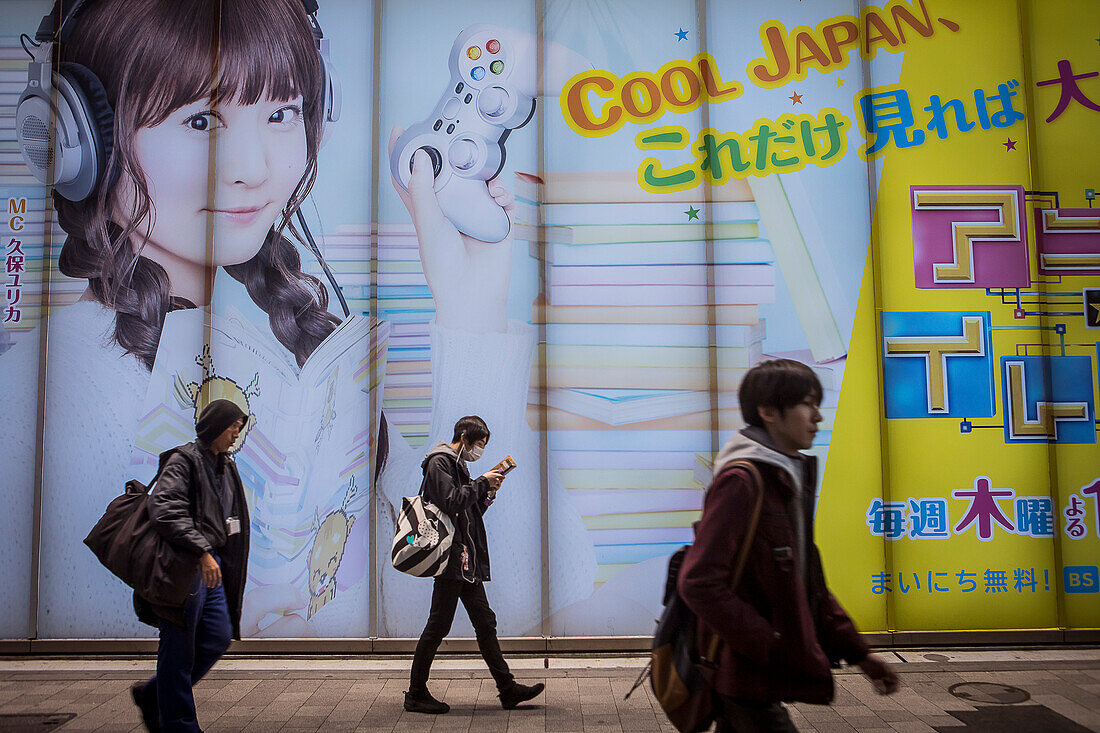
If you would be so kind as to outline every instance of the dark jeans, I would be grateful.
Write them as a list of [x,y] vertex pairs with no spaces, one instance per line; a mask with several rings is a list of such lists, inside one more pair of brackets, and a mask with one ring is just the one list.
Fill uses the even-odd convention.
[[196,733],[199,729],[192,687],[208,672],[229,647],[232,631],[223,585],[210,589],[201,581],[201,572],[185,607],[186,628],[181,628],[165,621],[161,621],[157,660],[156,675],[147,681],[144,689],[146,699],[157,699],[161,730],[167,733]]
[[786,709],[780,702],[764,703],[747,701],[716,695],[716,722],[715,733],[797,733],[797,730],[790,718]]
[[483,583],[469,583],[462,580],[435,578],[430,613],[415,650],[411,671],[410,692],[415,693],[426,691],[426,685],[437,649],[450,630],[460,598],[475,630],[479,650],[493,677],[498,689],[502,691],[516,683],[502,654],[496,634],[496,617],[488,603]]

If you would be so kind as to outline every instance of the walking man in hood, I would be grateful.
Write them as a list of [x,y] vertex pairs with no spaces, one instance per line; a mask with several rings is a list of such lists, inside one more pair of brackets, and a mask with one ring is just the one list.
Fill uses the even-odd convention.
[[182,607],[154,606],[135,594],[135,608],[141,621],[160,628],[156,675],[147,681],[135,683],[130,690],[148,731],[199,732],[192,688],[224,654],[233,638],[240,638],[239,624],[249,548],[249,519],[242,483],[230,453],[249,417],[231,400],[219,399],[204,407],[196,422],[196,440],[161,454],[159,474],[146,500],[150,517],[159,532],[175,547],[198,558],[194,576],[180,581],[193,583],[191,595]]
[[477,416],[466,416],[457,421],[451,443],[442,442],[427,454],[422,464],[424,478],[421,489],[424,499],[442,509],[453,521],[455,532],[447,566],[442,574],[435,578],[429,618],[415,649],[409,690],[405,693],[404,706],[406,711],[436,714],[448,713],[449,706],[433,697],[426,687],[436,650],[450,631],[459,599],[463,604],[475,630],[479,650],[496,683],[502,707],[509,709],[540,694],[545,686],[541,683],[528,686],[516,682],[501,652],[496,631],[496,617],[489,605],[484,586],[490,579],[489,557],[483,514],[493,502],[503,477],[502,473],[490,471],[472,481],[466,464],[480,459],[490,435],[486,422]]
[[[717,456],[701,519],[695,526],[695,540],[685,557],[678,581],[679,593],[700,619],[700,633],[717,633],[722,640],[715,679],[717,731],[780,731],[794,733],[795,728],[781,700],[828,704],[834,695],[831,667],[841,660],[860,666],[882,695],[894,692],[900,682],[887,663],[872,655],[846,613],[826,587],[821,561],[813,536],[816,459],[799,452],[811,448],[821,417],[822,388],[812,369],[798,362],[782,359],[761,363],[748,371],[738,391],[742,415],[748,426],[730,439]],[[738,588],[731,588],[734,565],[747,536],[756,498],[763,491],[763,506],[756,532],[749,540],[749,553]],[[763,486],[756,486],[748,468],[734,462],[750,460],[761,474]]]

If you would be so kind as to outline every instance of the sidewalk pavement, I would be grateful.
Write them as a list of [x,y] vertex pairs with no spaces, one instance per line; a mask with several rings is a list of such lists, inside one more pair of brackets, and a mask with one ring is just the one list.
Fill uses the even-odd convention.
[[[226,658],[195,688],[200,723],[206,731],[380,731],[390,733],[431,731],[598,733],[673,731],[645,684],[626,700],[622,699],[647,661],[639,657],[511,657],[512,670],[522,682],[546,681],[546,692],[530,704],[509,712],[501,709],[487,671],[478,657],[440,656],[434,665],[430,690],[453,707],[448,715],[430,716],[404,712],[402,705],[410,657]],[[791,714],[800,732],[891,731],[957,733],[1035,731],[1050,733],[1100,731],[1100,650],[1075,647],[1046,650],[905,650],[882,652],[900,672],[903,688],[891,697],[880,697],[854,667],[838,670],[836,699],[831,706],[791,705]],[[0,658],[0,731],[141,731],[140,717],[128,694],[131,682],[150,676],[156,663],[150,658],[6,658]],[[955,689],[968,697],[953,696],[949,689],[962,683],[978,683]]]

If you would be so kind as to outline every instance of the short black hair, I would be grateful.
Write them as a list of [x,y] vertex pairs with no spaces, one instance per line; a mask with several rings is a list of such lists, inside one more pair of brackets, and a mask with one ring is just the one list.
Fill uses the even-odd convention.
[[764,423],[757,408],[764,406],[777,408],[782,412],[810,397],[819,405],[822,399],[823,389],[814,371],[801,362],[788,359],[777,359],[763,362],[751,368],[741,382],[738,395],[743,419],[750,426],[764,428]]
[[453,437],[451,443],[456,442],[460,440],[463,434],[465,434],[467,443],[472,445],[483,439],[488,440],[490,436],[490,432],[484,420],[478,416],[471,415],[460,418],[455,424]]

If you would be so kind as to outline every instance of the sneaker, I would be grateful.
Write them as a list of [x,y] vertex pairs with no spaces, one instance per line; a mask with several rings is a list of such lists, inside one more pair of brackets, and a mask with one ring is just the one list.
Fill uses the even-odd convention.
[[545,688],[544,683],[537,683],[533,685],[524,685],[519,683],[515,683],[504,691],[500,692],[499,695],[502,707],[507,710],[513,709],[522,703],[532,699],[542,693]]
[[450,710],[450,706],[442,701],[436,700],[426,689],[420,692],[414,693],[410,691],[405,692],[404,703],[404,710],[411,712],[430,714],[445,714]]
[[140,681],[133,684],[130,689],[132,698],[136,706],[139,708],[145,728],[151,733],[159,733],[159,714],[155,700],[149,700],[145,693],[145,681]]

